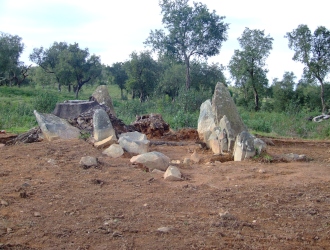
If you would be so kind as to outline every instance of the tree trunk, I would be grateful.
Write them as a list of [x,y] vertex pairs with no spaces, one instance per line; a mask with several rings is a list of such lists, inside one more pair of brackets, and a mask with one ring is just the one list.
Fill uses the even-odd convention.
[[256,112],[259,110],[259,98],[258,93],[255,87],[253,87],[254,98],[255,108],[254,108]]
[[190,75],[190,66],[189,57],[185,55],[186,72],[186,90],[189,90],[190,88],[190,82],[191,84]]
[[321,99],[322,107],[322,113],[325,114],[326,112],[326,104],[324,98],[324,85],[322,80],[318,80],[320,81],[321,91],[320,95]]

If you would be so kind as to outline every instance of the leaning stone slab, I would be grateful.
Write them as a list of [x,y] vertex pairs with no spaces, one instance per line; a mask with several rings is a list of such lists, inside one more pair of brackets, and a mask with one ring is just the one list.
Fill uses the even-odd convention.
[[231,125],[231,128],[233,132],[233,137],[235,138],[237,134],[241,133],[242,131],[246,130],[246,128],[238,112],[235,104],[231,96],[227,87],[222,83],[217,83],[212,100],[212,110],[214,115],[215,123],[216,126],[220,126],[220,121],[223,117],[225,114],[228,119]]
[[116,114],[113,105],[111,97],[110,97],[108,89],[106,85],[101,85],[99,86],[98,86],[94,92],[93,91],[92,98],[95,100],[100,104],[106,105],[106,106],[110,108],[110,113],[115,116],[116,116]]
[[61,138],[62,139],[70,139],[79,138],[80,134],[80,130],[79,129],[72,126],[65,120],[58,117],[52,114],[43,114],[39,113],[35,110],[34,109],[34,114],[44,137],[46,140],[51,141]]
[[212,110],[211,100],[207,100],[201,104],[199,117],[198,120],[197,130],[198,132],[199,138],[205,141],[205,142],[208,140],[207,136],[208,131],[213,131],[216,125],[215,126],[214,116]]
[[113,144],[108,148],[106,149],[101,153],[107,155],[113,158],[117,158],[123,155],[124,154],[124,150],[122,148],[119,144]]
[[108,147],[113,144],[117,142],[117,141],[112,134],[111,136],[101,141],[96,142],[94,143],[94,147],[97,147],[95,148],[100,149]]
[[242,161],[244,160],[252,157],[255,156],[256,152],[255,148],[254,147],[254,138],[252,135],[245,131],[242,131],[237,137],[235,142],[234,151],[234,161]]
[[93,136],[96,141],[101,141],[111,136],[113,136],[115,140],[116,138],[116,134],[109,117],[105,110],[101,109],[97,109],[94,113],[93,118]]
[[131,153],[140,154],[147,153],[149,149],[150,142],[145,135],[136,131],[135,132],[131,132],[123,133],[119,136],[119,138],[118,142],[120,146],[128,152]]
[[173,166],[169,166],[164,174],[164,179],[170,181],[177,181],[182,180],[181,176],[182,176],[180,171],[177,167]]
[[159,152],[155,151],[151,152],[150,152],[138,155],[131,158],[130,161],[131,163],[135,164],[139,163],[144,165],[146,167],[151,171],[154,169],[156,169],[164,171],[168,168],[170,160],[170,158],[163,154]]

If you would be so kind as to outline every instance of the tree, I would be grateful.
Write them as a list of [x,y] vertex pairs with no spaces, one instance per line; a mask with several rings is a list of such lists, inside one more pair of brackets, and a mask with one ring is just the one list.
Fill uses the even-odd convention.
[[325,79],[330,70],[330,31],[323,26],[319,26],[313,33],[310,30],[307,25],[300,25],[290,33],[289,31],[286,35],[289,41],[289,48],[295,51],[293,58],[294,61],[299,61],[305,65],[304,71],[304,75],[309,78],[313,78],[317,79],[321,87],[321,91],[320,95],[322,107],[322,112],[325,112],[327,107],[324,96],[324,87]]
[[159,4],[162,10],[163,17],[162,22],[169,33],[166,33],[161,29],[159,30],[151,31],[145,43],[147,45],[152,46],[154,51],[157,51],[161,54],[166,54],[182,60],[185,64],[186,68],[186,89],[190,89],[190,61],[192,57],[203,57],[206,59],[211,56],[219,54],[222,43],[227,39],[227,33],[228,25],[223,22],[224,17],[219,16],[214,12],[216,11],[210,12],[205,4],[193,2],[193,6],[189,6],[189,0],[161,0]]
[[272,43],[273,39],[269,35],[265,36],[264,31],[258,30],[250,30],[249,28],[245,28],[244,32],[240,38],[238,38],[239,43],[242,50],[235,50],[228,67],[231,75],[234,80],[236,85],[242,88],[247,94],[250,89],[252,89],[254,98],[254,107],[255,111],[259,111],[259,92],[264,90],[264,88],[268,86],[268,81],[266,77],[267,69],[265,69],[265,61],[269,55],[272,48]]
[[121,99],[123,99],[123,91],[126,87],[125,84],[128,77],[124,67],[124,63],[120,62],[116,62],[118,63],[113,63],[111,67],[109,67],[109,70],[112,75],[114,78],[114,83],[119,86],[119,87],[121,91]]
[[58,43],[56,41],[49,49],[39,48],[35,48],[29,59],[38,65],[50,74],[54,74],[59,84],[59,90],[61,90],[61,84],[67,85],[70,92],[72,83],[74,82],[73,86],[76,98],[78,98],[78,94],[84,84],[94,80],[101,74],[102,68],[100,57],[94,55],[90,55],[88,48],[80,49],[78,43],[70,44],[63,42]]
[[22,42],[22,38],[16,35],[12,35],[0,32],[0,85],[8,84],[11,85],[15,84],[20,87],[21,83],[25,80],[28,75],[28,71],[31,66],[27,66],[20,62],[19,58],[24,49],[24,45]]
[[272,88],[274,103],[274,107],[276,111],[285,111],[288,106],[289,103],[295,99],[295,95],[294,88],[296,84],[295,81],[296,77],[293,72],[285,72],[281,81],[280,82],[277,78],[273,80]]
[[126,62],[125,65],[126,72],[128,76],[128,80],[126,81],[126,85],[127,89],[132,91],[133,99],[136,95],[139,96],[140,102],[146,101],[149,95],[151,95],[154,89],[157,84],[158,76],[158,67],[157,63],[151,56],[151,52],[145,51],[138,54],[134,51],[130,56],[131,60]]

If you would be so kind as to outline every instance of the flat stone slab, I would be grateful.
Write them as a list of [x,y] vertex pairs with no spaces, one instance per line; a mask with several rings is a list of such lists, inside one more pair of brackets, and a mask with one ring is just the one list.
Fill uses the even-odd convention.
[[79,138],[80,134],[80,130],[77,128],[72,126],[64,119],[62,119],[52,114],[43,114],[39,113],[35,110],[34,109],[34,114],[45,139],[49,140],[47,141],[52,141],[60,138],[63,139],[70,139]]
[[78,117],[82,113],[87,111],[93,107],[98,105],[99,104],[95,101],[77,100],[69,100],[62,103],[57,103],[55,108],[53,112],[53,114],[61,118],[66,119],[73,119]]

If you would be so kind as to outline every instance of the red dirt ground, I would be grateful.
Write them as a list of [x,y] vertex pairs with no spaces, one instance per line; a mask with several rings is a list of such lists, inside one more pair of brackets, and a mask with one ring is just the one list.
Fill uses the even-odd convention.
[[[305,154],[309,160],[304,162],[279,162],[268,163],[269,157],[240,162],[219,162],[226,157],[214,157],[210,151],[203,150],[192,140],[185,139],[183,146],[153,145],[149,150],[162,152],[173,160],[182,160],[196,150],[201,159],[200,163],[194,163],[188,166],[178,165],[184,177],[183,181],[173,182],[165,181],[161,175],[144,171],[130,164],[130,156],[127,152],[122,158],[114,159],[108,157],[83,140],[44,142],[0,147],[0,249],[255,249],[330,249],[330,141],[308,141],[272,139],[276,146],[269,146],[267,151],[270,156],[278,156],[285,153]],[[97,168],[82,169],[79,164],[81,156],[97,156],[100,164]],[[162,227],[166,227],[166,232],[158,231]]]

